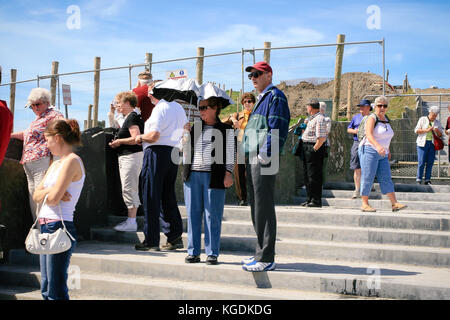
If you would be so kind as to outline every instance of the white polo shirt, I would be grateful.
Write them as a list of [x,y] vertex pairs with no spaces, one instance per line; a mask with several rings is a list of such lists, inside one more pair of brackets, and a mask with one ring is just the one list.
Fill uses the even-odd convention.
[[181,105],[176,102],[168,102],[162,99],[155,105],[149,118],[145,123],[144,130],[144,134],[154,131],[159,132],[160,136],[157,142],[151,143],[143,142],[144,151],[147,147],[157,145],[162,145],[174,147],[180,147],[180,143],[183,132],[183,127],[188,121],[185,111]]

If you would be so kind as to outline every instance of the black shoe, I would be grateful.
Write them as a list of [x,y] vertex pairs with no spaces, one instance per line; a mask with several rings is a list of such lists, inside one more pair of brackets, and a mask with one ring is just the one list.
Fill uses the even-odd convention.
[[248,206],[248,203],[246,201],[242,200],[239,202],[239,206]]
[[313,202],[309,203],[305,206],[308,207],[316,207],[321,208],[322,206],[322,204],[318,204]]
[[218,258],[215,256],[209,255],[211,256],[208,256],[206,260],[206,264],[211,265],[217,265],[218,263]]
[[171,242],[167,241],[168,242],[164,245],[162,247],[163,250],[173,250],[180,249],[184,248],[183,242],[181,237],[179,237],[174,240],[174,241]]
[[160,248],[157,246],[152,246],[154,247],[149,246],[144,240],[144,242],[136,244],[135,246],[135,250],[142,251],[160,251]]
[[145,243],[145,240],[144,242],[136,244],[135,246],[135,250],[142,251],[149,251],[150,247]]
[[422,182],[418,180],[415,182],[418,184],[422,184]]
[[302,206],[306,206],[311,203],[310,201],[306,201],[300,204]]
[[188,263],[199,263],[200,261],[200,256],[197,256],[189,255],[185,258],[185,262]]
[[427,185],[431,185],[431,181],[425,181],[424,184]]

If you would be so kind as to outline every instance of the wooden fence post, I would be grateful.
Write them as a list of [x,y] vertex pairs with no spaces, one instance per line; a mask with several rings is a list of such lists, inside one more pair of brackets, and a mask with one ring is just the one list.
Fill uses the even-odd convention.
[[264,54],[264,58],[263,58],[266,63],[270,64],[271,46],[271,42],[264,42],[264,49],[265,47]]
[[204,57],[204,48],[202,47],[198,47],[197,50],[197,57],[196,70],[196,79],[197,81],[200,85],[203,84],[203,74],[204,60],[203,55]]
[[[100,69],[101,63],[101,58],[99,57],[95,57],[95,62],[94,69],[96,70],[94,73],[94,95],[93,116],[93,125],[97,127],[98,117],[98,110],[99,98],[100,78],[100,71],[97,71]],[[88,124],[91,126],[91,123]]]
[[[336,60],[335,67],[334,90],[333,101],[332,116],[332,120],[337,121],[339,113],[340,93],[341,85],[342,65],[344,50],[344,45],[338,45],[336,49]],[[337,37],[337,43],[345,43],[345,35],[339,34]]]
[[146,62],[146,68],[145,66],[146,71],[147,71],[151,73],[152,67],[152,53],[146,53],[145,64]]
[[350,121],[351,119],[351,112],[353,96],[352,97],[353,85],[353,81],[349,81],[348,84],[347,101],[347,121]]
[[10,93],[9,108],[13,116],[13,120],[14,119],[15,107],[15,101],[16,83],[15,85],[17,74],[17,70],[15,69],[11,69],[11,78]]
[[57,81],[57,77],[54,75],[58,74],[59,62],[57,61],[53,61],[52,64],[51,73],[52,75],[50,83],[51,91],[51,105],[54,106],[56,105],[56,93]]
[[87,127],[87,129],[92,128],[92,109],[93,107],[91,103],[88,108],[88,117],[86,129]]

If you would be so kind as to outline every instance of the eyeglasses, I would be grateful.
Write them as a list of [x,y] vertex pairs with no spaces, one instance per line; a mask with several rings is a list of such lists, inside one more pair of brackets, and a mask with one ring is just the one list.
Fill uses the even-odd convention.
[[249,73],[248,77],[250,81],[251,80],[253,76],[255,79],[262,75],[263,73],[264,72],[258,70],[256,71]]
[[255,103],[251,100],[244,100],[243,103]]
[[42,102],[37,102],[39,103],[30,104],[31,107],[35,107],[36,105],[36,107],[42,104]]
[[381,109],[381,107],[385,109],[388,108],[388,105],[384,104],[385,105],[377,105],[377,107],[380,107]]
[[199,111],[204,111],[209,108],[213,108],[210,106],[200,106],[198,107]]

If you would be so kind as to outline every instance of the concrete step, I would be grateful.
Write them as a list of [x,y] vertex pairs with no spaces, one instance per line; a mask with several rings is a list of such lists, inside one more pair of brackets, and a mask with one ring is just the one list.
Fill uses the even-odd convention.
[[[395,194],[398,201],[423,201],[430,202],[430,201],[442,203],[446,203],[450,204],[450,194],[446,193],[436,193],[414,192],[396,192]],[[323,190],[322,195],[323,198],[333,198],[352,199],[353,194],[353,190]],[[369,199],[381,199],[388,200],[388,197],[380,192],[375,191],[370,193]],[[306,189],[299,189],[299,196],[306,197]]]
[[[450,185],[446,184],[447,185],[440,185],[436,184],[430,185],[421,185],[413,183],[410,184],[406,183],[395,183],[394,186],[396,192],[410,192],[433,193],[445,193],[450,194]],[[342,190],[355,190],[354,182],[326,182],[323,189]],[[379,184],[375,183],[373,186],[374,191],[380,192],[381,190]]]
[[[33,287],[28,287],[6,286],[0,285],[0,300],[43,300],[40,290]],[[69,292],[71,300],[94,300],[92,301],[101,300],[110,300],[114,299],[113,297],[103,296],[96,296],[81,294],[76,290],[73,290]],[[128,300],[127,296],[120,299],[123,300]]]
[[[170,288],[174,282],[178,284],[179,290],[205,288],[209,285],[220,291],[225,287],[240,293],[247,293],[254,289],[265,297],[285,299],[285,290],[289,290],[290,297],[296,299],[313,299],[318,298],[339,299],[347,296],[323,296],[323,294],[339,294],[396,299],[450,299],[450,269],[382,263],[339,261],[332,259],[315,259],[282,255],[276,255],[277,268],[274,272],[250,273],[242,271],[240,261],[249,255],[241,253],[222,252],[219,258],[219,264],[215,266],[207,266],[202,255],[202,263],[187,265],[184,261],[186,250],[167,252],[136,252],[131,245],[113,243],[81,242],[71,260],[71,266],[75,266],[80,270],[81,280],[80,291],[102,297],[101,292],[110,290],[129,297],[147,297],[155,294],[152,290],[158,290],[161,298],[161,292],[166,291],[165,296],[174,294]],[[9,283],[28,284],[28,287],[36,287],[34,280],[40,277],[36,269],[22,269],[14,265],[0,267],[0,277]],[[199,291],[195,293],[186,293],[175,297],[182,299],[216,299],[217,295],[208,291]],[[16,250],[10,254],[17,256],[12,259],[24,263],[28,262],[26,253]],[[135,279],[131,282],[137,289],[128,288],[128,279]],[[146,293],[141,286],[150,292]],[[281,295],[273,295],[277,291]],[[74,282],[69,278],[70,283]]]
[[[328,225],[302,224],[278,222],[277,225],[277,235],[282,238],[324,241],[349,242],[376,243],[382,243],[421,246],[440,247],[450,248],[450,232],[442,231],[412,230],[401,230],[385,228],[378,228],[356,227]],[[237,221],[227,220],[222,222],[222,233],[227,234],[236,234],[248,236],[254,235],[254,228],[250,221],[235,220]],[[121,241],[125,237],[136,242],[144,237],[140,236],[124,235],[119,233],[113,241]],[[143,223],[143,218],[138,219],[139,230],[142,231]],[[115,220],[115,217],[109,217],[109,220]],[[186,226],[183,232],[187,232]]]
[[[267,290],[262,290],[254,286],[245,286],[238,284],[225,284],[208,281],[188,281],[184,279],[176,279],[158,278],[153,275],[145,276],[139,274],[124,273],[120,274],[114,273],[92,271],[84,268],[76,280],[77,286],[72,288],[69,285],[69,296],[80,297],[87,300],[91,297],[101,297],[105,299],[161,300],[201,300],[205,299],[220,300],[276,300],[280,299],[287,300],[325,300],[346,298],[346,296],[328,293],[301,291],[300,290],[267,288]],[[17,282],[30,284],[30,288],[37,289],[33,284],[35,279],[40,280],[40,272],[31,267],[4,266],[0,268],[0,279],[9,286]],[[75,257],[73,257],[71,266],[75,263]],[[148,262],[144,267],[152,267]],[[74,280],[69,277],[68,283]],[[33,297],[37,292],[33,290]],[[159,266],[164,267],[164,264]]]
[[[444,214],[450,214],[450,202],[422,201],[401,200],[401,203],[406,205],[409,207],[405,210],[402,210],[400,214],[407,211],[413,211],[423,213],[430,211],[438,212],[442,212]],[[322,198],[322,205],[329,206],[335,208],[352,208],[356,209],[361,207],[361,199],[354,199],[332,198]],[[391,203],[389,200],[379,199],[369,200],[369,203],[373,208],[383,210],[391,210]],[[304,197],[300,197],[296,200],[300,203],[306,200]]]
[[[326,258],[340,260],[383,262],[435,266],[447,267],[450,266],[450,248],[440,248],[417,246],[396,245],[376,243],[362,243],[308,240],[283,238],[277,235],[276,254],[312,258]],[[103,228],[92,229],[92,240],[108,242],[116,242],[134,244],[141,242],[145,239],[143,232],[115,232],[114,230]],[[256,245],[256,239],[254,235],[230,234],[221,233],[221,250],[235,252],[244,252],[253,253]],[[187,233],[182,235],[185,246],[187,245]],[[166,242],[165,236],[161,233],[161,244]]]
[[[360,211],[360,205],[355,208],[331,208],[327,206],[320,208],[307,208],[300,206],[276,206],[277,222],[282,223],[321,225],[358,227],[383,228],[424,230],[443,231],[450,231],[450,215],[442,212],[434,212],[429,210],[422,212],[404,210],[399,213],[394,213],[390,210],[380,211],[372,213],[365,213]],[[227,205],[224,209],[223,221],[243,221],[247,222],[251,221],[250,207],[234,206]],[[124,217],[109,216],[109,225],[111,230],[114,225],[124,220]],[[139,229],[143,229],[144,217],[138,215],[137,220]],[[186,221],[186,213],[185,206],[178,205],[184,221]]]

